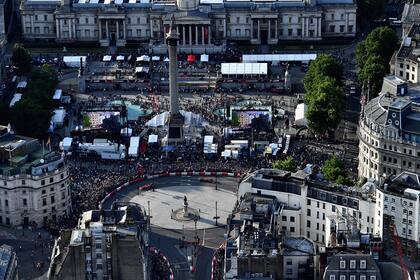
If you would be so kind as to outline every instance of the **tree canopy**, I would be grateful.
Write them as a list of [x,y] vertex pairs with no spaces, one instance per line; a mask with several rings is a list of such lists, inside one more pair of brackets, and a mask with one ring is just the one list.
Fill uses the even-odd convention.
[[360,15],[360,19],[363,20],[368,19],[370,20],[375,19],[383,15],[385,11],[385,9],[387,2],[386,0],[359,0],[357,1],[358,7],[358,14]]
[[36,138],[44,138],[50,125],[50,121],[53,113],[54,105],[52,98],[58,82],[54,70],[50,67],[45,65],[40,69],[34,71],[31,75],[27,89],[27,93],[23,95],[22,99],[15,104],[11,110],[11,120],[16,133]]
[[322,173],[326,179],[332,181],[336,181],[340,176],[345,177],[345,168],[343,163],[337,156],[333,155],[327,160],[325,162],[322,168]]
[[283,160],[278,160],[274,162],[273,163],[273,168],[284,170],[292,172],[295,172],[297,167],[296,163],[292,157],[290,156]]
[[337,84],[341,84],[341,81],[343,72],[342,65],[334,58],[330,55],[320,54],[315,60],[311,62],[309,69],[304,78],[304,85],[306,92],[310,92],[314,90],[318,82],[319,78],[324,76],[333,78],[337,83]]
[[15,73],[20,76],[25,75],[31,72],[32,68],[32,58],[29,52],[19,44],[16,44],[14,47],[11,60],[12,60],[12,63],[15,68]]
[[389,27],[378,27],[369,34],[364,41],[360,42],[356,47],[356,61],[359,68],[359,80],[366,86],[370,85],[371,97],[373,97],[379,93],[382,83],[383,78],[389,71],[389,66],[388,64],[394,52],[398,47],[398,38],[395,32]]
[[332,130],[337,128],[342,118],[344,107],[344,95],[342,89],[338,86],[336,81],[332,78],[324,76],[319,76],[313,90],[305,93],[305,103],[307,106],[307,110],[305,114],[308,122],[308,127],[315,132],[320,134],[324,134]]

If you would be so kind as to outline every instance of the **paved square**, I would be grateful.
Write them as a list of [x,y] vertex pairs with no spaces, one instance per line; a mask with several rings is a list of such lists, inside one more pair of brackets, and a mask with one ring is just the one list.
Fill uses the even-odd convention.
[[[218,221],[218,225],[224,225],[228,216],[232,211],[236,202],[236,194],[230,191],[220,188],[217,190],[213,187],[200,183],[196,180],[191,180],[187,177],[182,180],[184,184],[170,186],[170,185],[163,187],[159,186],[155,191],[146,191],[134,196],[130,201],[143,205],[147,210],[148,201],[150,201],[151,215],[151,224],[165,228],[182,229],[183,224],[185,229],[190,228],[194,228],[194,221],[186,221],[182,222],[171,219],[172,210],[174,211],[183,207],[183,203],[184,195],[187,196],[189,207],[199,211],[200,215],[200,219],[197,223],[197,229],[210,228],[215,226],[214,216],[216,215],[216,200],[218,204],[217,209],[217,216],[221,217]],[[179,177],[176,182],[179,184]]]

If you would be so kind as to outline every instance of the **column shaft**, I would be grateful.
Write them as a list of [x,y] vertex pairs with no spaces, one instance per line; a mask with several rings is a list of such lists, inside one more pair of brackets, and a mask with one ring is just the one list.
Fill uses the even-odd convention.
[[123,38],[125,41],[126,37],[126,23],[124,19],[123,21]]
[[108,21],[107,20],[105,21],[106,25],[106,39],[109,39],[109,32]]
[[102,38],[102,25],[101,27],[102,23],[101,25],[101,21],[102,20],[98,19],[99,29],[99,40],[103,39]]
[[198,45],[199,45],[198,34],[198,25],[195,25],[195,44]]
[[209,25],[208,28],[208,44],[211,45],[211,25]]
[[185,30],[186,30],[185,25],[182,25],[183,31],[183,45],[187,44],[186,43],[186,39]]
[[119,32],[119,20],[116,20],[116,40],[118,41],[120,39]]
[[204,33],[205,35],[204,28],[205,28],[203,24],[201,27],[202,37],[201,36],[202,45],[205,45],[205,38]]
[[193,26],[189,25],[189,45],[192,45],[192,27]]

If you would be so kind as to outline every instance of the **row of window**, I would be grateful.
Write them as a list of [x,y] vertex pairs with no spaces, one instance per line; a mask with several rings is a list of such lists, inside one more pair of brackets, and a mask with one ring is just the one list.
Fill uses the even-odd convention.
[[338,275],[336,279],[336,275],[330,275],[330,276],[329,280],[376,280],[376,276],[370,276],[368,279],[366,275],[360,275],[358,279],[356,275],[350,275],[347,279],[347,276],[345,275],[340,275],[338,279]]

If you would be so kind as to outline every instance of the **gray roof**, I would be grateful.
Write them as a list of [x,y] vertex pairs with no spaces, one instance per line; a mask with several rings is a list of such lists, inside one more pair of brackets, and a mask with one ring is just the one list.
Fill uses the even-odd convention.
[[401,19],[403,23],[418,22],[420,18],[420,5],[418,4],[412,5],[414,4],[405,4],[401,18]]
[[7,276],[10,264],[10,261],[12,260],[13,252],[13,248],[7,245],[1,245],[0,248],[0,279],[6,279],[6,275]]

